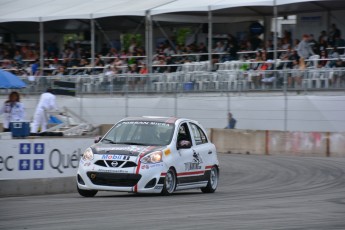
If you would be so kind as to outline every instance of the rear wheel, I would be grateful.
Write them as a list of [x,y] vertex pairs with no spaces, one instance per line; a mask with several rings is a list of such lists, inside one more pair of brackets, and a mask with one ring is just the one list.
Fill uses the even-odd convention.
[[176,185],[176,174],[174,170],[173,169],[169,169],[166,175],[164,182],[163,189],[161,193],[163,195],[170,195],[175,191]]
[[77,186],[78,193],[82,196],[87,197],[94,197],[97,193],[99,191],[95,190],[85,190],[81,189]]
[[210,174],[210,176],[208,180],[207,186],[203,188],[201,188],[201,191],[205,193],[214,193],[216,191],[218,184],[219,176],[219,172],[217,167],[213,166],[211,169]]

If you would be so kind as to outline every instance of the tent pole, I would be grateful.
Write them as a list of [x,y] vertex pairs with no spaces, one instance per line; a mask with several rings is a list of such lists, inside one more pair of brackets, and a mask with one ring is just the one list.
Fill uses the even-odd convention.
[[147,11],[146,11],[145,30],[145,44],[146,54],[147,60],[146,58],[146,63],[148,70],[149,73],[152,73],[152,56],[153,58],[152,49],[152,42],[153,44],[152,37],[152,19],[150,10],[149,10]]
[[277,34],[278,30],[278,12],[276,2],[276,0],[274,0],[274,17],[275,21],[274,36],[274,58],[276,61],[277,57],[277,40],[278,32]]
[[92,19],[93,15],[91,13],[90,25],[91,23],[91,66],[94,67],[95,65],[95,25],[93,17]]
[[41,19],[40,17],[39,22],[40,20],[39,24],[40,40],[40,73],[42,77],[44,73],[43,69],[44,67],[44,25],[42,21],[42,17]]
[[212,15],[211,6],[208,6],[208,56],[210,72],[213,68],[212,63],[212,32],[213,34],[212,29],[213,29],[212,26]]
[[[278,57],[277,52],[278,46],[277,48],[278,36],[278,17],[277,0],[274,0],[274,9],[273,7],[274,13],[274,18],[275,22],[274,29],[274,64],[275,62],[274,68],[275,78],[278,79],[277,66],[277,59]],[[287,80],[285,74],[284,75],[283,85],[284,97],[284,131],[287,131],[287,115],[288,111],[287,109],[288,105],[287,90]]]

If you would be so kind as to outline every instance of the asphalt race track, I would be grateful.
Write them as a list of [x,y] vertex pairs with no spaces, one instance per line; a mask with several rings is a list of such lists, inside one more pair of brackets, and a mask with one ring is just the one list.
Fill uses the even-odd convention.
[[290,157],[219,154],[221,165],[220,185],[215,194],[204,194],[197,190],[191,190],[177,193],[169,197],[102,192],[93,198],[82,198],[76,193],[68,194],[22,197],[14,197],[0,198],[0,229],[33,229],[37,230],[56,229],[141,229],[258,229],[262,230],[271,229],[318,229],[322,230],[345,229],[345,158]]

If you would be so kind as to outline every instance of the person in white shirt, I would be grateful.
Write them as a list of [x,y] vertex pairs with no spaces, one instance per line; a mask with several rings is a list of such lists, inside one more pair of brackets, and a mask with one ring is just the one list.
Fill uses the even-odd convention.
[[38,133],[39,127],[41,132],[45,132],[47,130],[48,116],[46,112],[57,110],[56,100],[56,96],[53,94],[53,90],[49,87],[46,92],[42,94],[41,94],[39,102],[36,108],[34,116],[32,125],[31,126],[31,133],[35,133],[33,134]]
[[19,93],[14,91],[9,94],[9,98],[8,99],[0,109],[0,114],[4,114],[3,123],[3,131],[6,132],[10,132],[10,122],[19,121],[23,120],[25,116],[25,111],[23,103],[20,102],[20,97]]

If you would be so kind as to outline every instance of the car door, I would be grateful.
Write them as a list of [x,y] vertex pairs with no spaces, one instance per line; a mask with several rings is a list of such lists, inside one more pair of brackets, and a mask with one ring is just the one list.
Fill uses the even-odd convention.
[[[194,151],[192,144],[193,142],[191,137],[191,133],[187,122],[184,122],[179,125],[176,141],[178,154],[174,161],[175,161],[175,165],[177,176],[177,189],[178,189],[184,186],[189,185],[194,182],[197,181],[195,177],[198,171],[200,172],[201,167],[199,163],[195,160]],[[180,142],[189,142],[189,146],[183,146]]]
[[212,147],[208,140],[206,135],[202,128],[198,125],[192,122],[189,123],[189,124],[193,141],[193,148],[192,146],[194,157],[199,160],[201,168],[201,170],[206,170],[206,168],[212,166],[212,159],[215,151]]

